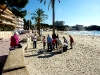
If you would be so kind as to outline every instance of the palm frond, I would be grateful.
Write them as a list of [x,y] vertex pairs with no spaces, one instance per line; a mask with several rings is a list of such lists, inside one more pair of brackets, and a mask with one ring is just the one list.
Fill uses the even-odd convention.
[[60,0],[57,1],[60,3]]
[[52,0],[50,0],[49,4],[48,5],[48,11],[51,4],[52,4]]

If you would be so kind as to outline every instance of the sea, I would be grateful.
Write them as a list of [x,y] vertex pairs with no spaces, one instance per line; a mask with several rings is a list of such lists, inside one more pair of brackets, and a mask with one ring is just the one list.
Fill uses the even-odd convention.
[[100,36],[100,31],[65,31],[65,33],[71,34],[84,35],[89,35]]

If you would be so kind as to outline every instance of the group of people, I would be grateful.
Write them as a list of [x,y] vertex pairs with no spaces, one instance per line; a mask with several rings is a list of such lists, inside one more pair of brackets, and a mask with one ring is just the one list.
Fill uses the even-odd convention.
[[[48,33],[47,39],[46,36],[43,36],[42,42],[43,44],[43,49],[45,49],[46,48],[46,44],[47,46],[47,52],[52,52],[52,50],[56,48],[57,50],[61,52],[65,52],[66,51],[68,47],[68,43],[67,39],[63,36],[63,42],[61,41],[58,34],[57,35],[55,34],[52,35],[52,38]],[[33,48],[37,48],[37,38],[36,33],[33,37]],[[71,35],[69,35],[70,40],[70,44],[71,48],[70,49],[74,48],[73,47],[73,45],[71,45],[75,42],[74,41]]]
[[[60,39],[58,34],[53,34],[52,37],[48,34],[47,39],[46,36],[43,36],[42,42],[43,44],[43,49],[45,49],[46,48],[46,44],[47,46],[47,52],[53,52],[51,51],[55,49],[55,47],[58,51],[62,52],[65,52],[66,51],[68,47],[68,41],[67,40],[63,35],[62,39],[63,37],[63,41],[61,40]],[[20,41],[19,42],[18,32],[14,32],[14,34],[15,35],[11,36],[10,41],[10,46],[12,46],[8,49],[12,50],[17,48],[21,48]],[[37,37],[36,32],[32,38],[33,42],[33,48],[37,48]],[[74,48],[73,47],[73,45],[71,45],[75,42],[74,41],[71,35],[69,35],[70,41],[70,46],[71,48],[70,49]]]

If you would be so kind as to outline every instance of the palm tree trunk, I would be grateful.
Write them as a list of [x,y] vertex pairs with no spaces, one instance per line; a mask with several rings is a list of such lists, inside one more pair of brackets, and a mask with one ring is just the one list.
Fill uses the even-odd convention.
[[52,16],[53,28],[53,34],[55,34],[55,1],[53,1],[52,6]]

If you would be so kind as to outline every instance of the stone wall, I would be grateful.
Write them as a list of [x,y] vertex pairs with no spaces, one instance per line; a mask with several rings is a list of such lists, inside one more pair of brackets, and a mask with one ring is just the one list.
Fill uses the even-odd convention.
[[6,39],[11,37],[13,34],[13,32],[11,31],[0,31],[0,38]]

